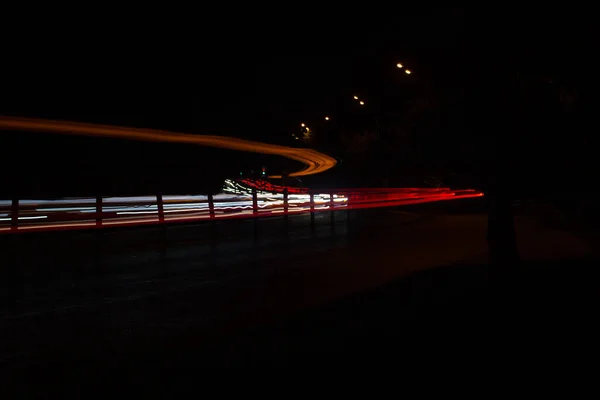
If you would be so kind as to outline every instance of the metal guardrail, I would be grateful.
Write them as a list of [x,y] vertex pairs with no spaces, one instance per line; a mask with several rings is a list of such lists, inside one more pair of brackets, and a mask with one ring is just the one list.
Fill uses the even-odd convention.
[[312,221],[316,212],[330,211],[333,215],[334,211],[415,204],[436,201],[481,196],[482,194],[473,190],[452,191],[448,189],[427,189],[413,188],[387,189],[344,189],[312,191],[308,189],[279,187],[262,188],[258,185],[252,186],[229,187],[229,193],[203,196],[172,196],[162,195],[138,197],[105,197],[53,200],[25,200],[16,199],[0,201],[0,233],[9,233],[72,229],[87,229],[154,224],[167,224],[185,222],[214,221],[237,218],[256,218],[268,216],[281,216],[285,218],[291,214],[310,213]]

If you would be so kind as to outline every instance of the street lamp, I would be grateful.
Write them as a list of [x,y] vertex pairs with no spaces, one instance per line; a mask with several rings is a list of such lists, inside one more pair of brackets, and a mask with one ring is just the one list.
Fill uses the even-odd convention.
[[399,69],[403,68],[403,65],[401,63],[397,63],[397,68],[401,68]]
[[356,100],[358,100],[358,96],[357,97],[356,95],[352,97]]
[[305,127],[305,123],[301,123],[301,127]]
[[325,116],[325,120],[328,121],[329,121],[330,118],[327,116]]
[[405,73],[410,75],[411,73],[411,71],[407,69],[406,71],[405,69]]
[[361,106],[365,104],[363,101],[360,101],[359,103]]

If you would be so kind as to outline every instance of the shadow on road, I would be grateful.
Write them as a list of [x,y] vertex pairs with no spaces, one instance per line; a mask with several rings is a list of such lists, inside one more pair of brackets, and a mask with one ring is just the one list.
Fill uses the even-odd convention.
[[583,261],[528,263],[506,281],[499,283],[491,279],[486,265],[456,265],[419,272],[377,289],[348,298],[330,305],[305,311],[291,318],[266,326],[254,328],[193,353],[175,352],[171,361],[185,363],[201,359],[206,366],[233,366],[264,365],[281,366],[337,364],[362,366],[396,362],[407,357],[437,357],[450,353],[498,355],[506,351],[516,355],[519,351],[553,353],[593,349],[595,345],[598,332],[595,315],[600,304],[600,293],[597,289],[599,272],[595,263]]
[[[488,361],[497,357],[557,357],[561,354],[592,350],[595,346],[598,330],[595,317],[600,298],[596,286],[599,273],[595,264],[580,261],[556,263],[528,263],[508,281],[499,285],[491,281],[485,265],[456,265],[419,272],[371,291],[352,296],[325,306],[306,310],[270,324],[261,325],[209,341],[199,341],[192,330],[171,332],[165,336],[126,343],[126,347],[114,347],[108,352],[97,353],[93,356],[68,354],[50,361],[53,366],[77,377],[79,384],[97,379],[108,371],[115,375],[138,377],[157,376],[158,381],[143,383],[149,387],[162,385],[165,379],[194,377],[194,368],[265,366],[292,367],[354,366],[361,368],[411,362],[432,362],[450,356],[449,361],[459,363],[466,357],[478,356]],[[12,372],[28,372],[50,360],[30,362]]]

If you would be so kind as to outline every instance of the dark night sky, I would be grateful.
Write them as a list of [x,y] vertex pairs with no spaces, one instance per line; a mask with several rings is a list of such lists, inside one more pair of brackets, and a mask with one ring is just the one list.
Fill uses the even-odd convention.
[[172,20],[161,25],[154,20],[136,19],[107,24],[103,21],[83,21],[74,25],[47,24],[24,42],[13,42],[5,68],[1,113],[71,119],[206,133],[215,133],[268,138],[296,125],[298,120],[340,108],[340,100],[358,89],[375,98],[385,80],[399,85],[393,65],[399,59],[425,71],[431,56],[453,48],[464,23],[462,13],[455,10],[407,10],[405,15],[381,12],[366,16],[362,10],[340,12],[332,9],[322,13],[314,11],[282,13],[275,19],[257,10],[250,16],[221,14],[217,17],[199,17],[177,23]]
[[[457,150],[464,157],[492,159],[499,153],[487,144],[498,137],[508,149],[512,144],[505,132],[517,131],[498,127],[497,121],[505,121],[506,103],[515,102],[514,79],[517,73],[535,78],[551,77],[558,86],[575,90],[580,106],[594,118],[580,119],[580,127],[596,120],[598,32],[592,13],[576,9],[495,9],[411,7],[399,3],[392,9],[292,7],[288,11],[252,6],[245,10],[225,5],[220,11],[206,6],[202,12],[160,10],[152,16],[147,10],[104,10],[75,17],[56,18],[57,10],[51,15],[30,16],[24,21],[11,20],[1,27],[6,40],[1,67],[0,114],[32,116],[174,130],[202,134],[223,134],[291,145],[290,132],[297,129],[300,122],[322,121],[323,114],[342,119],[352,105],[347,102],[356,91],[374,108],[393,105],[392,98],[411,95],[425,88],[439,94],[454,90],[464,91],[463,104],[453,110],[456,126],[452,132],[444,125],[429,141],[455,146],[453,151],[440,150],[452,162]],[[546,164],[561,160],[549,151],[539,152],[535,134],[551,136],[561,132],[540,132],[534,123],[513,135],[527,134],[531,150],[546,154]],[[408,78],[394,67],[399,60],[416,72]],[[165,161],[181,160],[178,151]],[[523,159],[532,157],[523,149]]]
[[[14,24],[2,68],[3,82],[0,113],[7,115],[28,115],[204,133],[213,133],[273,140],[295,128],[300,121],[342,112],[350,95],[358,91],[373,103],[382,102],[388,94],[410,90],[411,85],[454,86],[468,87],[470,78],[480,73],[477,60],[498,58],[499,64],[522,63],[522,58],[537,59],[529,68],[539,74],[556,73],[571,80],[585,75],[573,68],[587,65],[585,57],[596,53],[579,51],[593,41],[593,32],[586,31],[581,12],[572,15],[562,10],[515,14],[515,10],[494,11],[407,6],[400,3],[394,10],[378,9],[373,12],[363,9],[295,9],[284,12],[270,9],[226,10],[207,9],[201,13],[184,13],[146,16],[133,9],[133,14],[107,12],[109,16],[92,14],[68,23],[50,18],[28,20],[28,26]],[[399,60],[416,71],[409,81],[392,66]]]

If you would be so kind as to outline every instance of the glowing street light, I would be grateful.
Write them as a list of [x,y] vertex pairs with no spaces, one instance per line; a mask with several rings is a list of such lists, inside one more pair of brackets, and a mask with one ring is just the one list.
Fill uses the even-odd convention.
[[358,96],[357,97],[356,95],[352,97],[356,100],[358,100]]
[[359,102],[360,105],[364,105],[365,103],[362,101]]
[[399,69],[403,68],[403,65],[401,63],[397,63],[397,68],[401,68]]
[[327,116],[325,116],[325,120],[328,121],[329,121],[330,118]]
[[406,71],[405,69],[405,73],[410,75],[411,73],[411,71],[407,69]]
[[301,123],[301,127],[305,127],[306,126],[305,123]]

